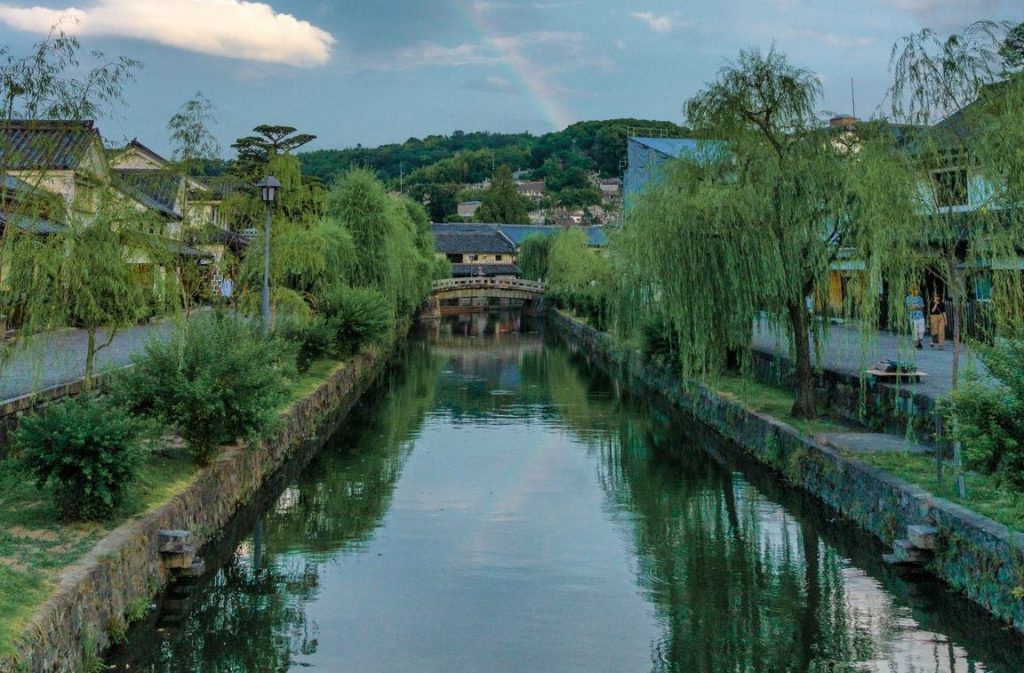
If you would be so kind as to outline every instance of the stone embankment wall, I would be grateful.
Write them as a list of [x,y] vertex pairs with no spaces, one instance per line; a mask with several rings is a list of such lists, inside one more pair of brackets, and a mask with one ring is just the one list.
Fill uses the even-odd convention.
[[77,563],[60,574],[58,590],[36,614],[26,631],[15,660],[0,661],[0,673],[78,673],[84,661],[110,646],[110,633],[122,629],[131,602],[152,597],[171,578],[158,550],[158,531],[165,529],[188,530],[197,548],[215,536],[242,504],[247,503],[267,480],[301,447],[325,441],[376,375],[386,356],[366,351],[350,359],[314,391],[282,414],[280,426],[272,437],[257,446],[234,446],[224,450],[214,463],[199,472],[185,491],[165,504],[118,527]]
[[[7,455],[7,439],[9,434],[17,425],[19,419],[24,415],[34,411],[46,403],[63,397],[80,395],[87,390],[84,379],[77,380],[49,387],[39,391],[7,400],[0,404],[0,460]],[[109,376],[117,373],[121,369],[116,369],[111,371],[98,374],[93,377],[93,386],[102,386]]]
[[[918,442],[932,445],[941,444],[943,433],[941,415],[937,412],[935,399],[904,387],[881,383],[873,379],[824,369],[816,375],[816,390],[831,414],[838,418],[864,425],[873,429],[902,435],[908,433]],[[773,384],[793,385],[793,364],[786,358],[768,352],[754,351],[751,366],[751,374],[756,380]]]
[[773,417],[755,413],[701,385],[686,386],[663,369],[648,365],[637,351],[623,347],[603,333],[552,310],[548,330],[564,339],[568,346],[604,368],[629,389],[642,395],[658,394],[738,444],[745,452],[782,475],[793,485],[803,489],[891,546],[895,540],[906,537],[908,525],[927,525],[938,529],[938,547],[927,569],[999,619],[1024,632],[1024,535],[856,460],[846,458]]

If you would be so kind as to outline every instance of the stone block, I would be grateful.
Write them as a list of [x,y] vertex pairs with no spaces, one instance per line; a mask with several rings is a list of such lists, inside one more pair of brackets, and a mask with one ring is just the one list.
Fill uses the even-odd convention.
[[182,552],[174,553],[163,553],[163,562],[165,567],[171,570],[182,570],[191,567],[195,558],[196,551],[194,547],[186,545]]
[[917,548],[908,540],[900,539],[893,542],[894,555],[904,563],[911,564],[922,564],[928,561],[928,553]]
[[912,525],[908,526],[908,540],[915,548],[924,550],[935,551],[937,544],[938,531],[935,527],[923,525]]
[[165,530],[159,530],[158,537],[158,551],[163,554],[179,554],[183,553],[188,543],[191,536],[190,532],[186,530]]

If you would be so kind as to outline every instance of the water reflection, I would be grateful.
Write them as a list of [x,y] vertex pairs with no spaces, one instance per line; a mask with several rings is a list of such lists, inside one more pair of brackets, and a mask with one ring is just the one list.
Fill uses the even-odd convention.
[[889,574],[872,543],[804,498],[787,491],[697,425],[621,395],[601,373],[537,335],[502,332],[510,317],[493,316],[469,329],[459,319],[433,325],[426,340],[413,341],[377,391],[302,472],[288,473],[205,554],[218,568],[187,592],[186,608],[169,600],[159,623],[139,627],[116,665],[151,671],[282,671],[312,666],[334,671],[799,671],[1020,671],[1020,641],[995,627],[938,586]]

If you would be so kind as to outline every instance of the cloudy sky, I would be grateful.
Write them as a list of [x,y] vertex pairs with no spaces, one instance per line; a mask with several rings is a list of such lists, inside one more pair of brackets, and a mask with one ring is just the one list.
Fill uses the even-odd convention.
[[145,65],[127,91],[127,107],[100,121],[102,134],[113,142],[137,137],[158,151],[168,151],[166,121],[194,91],[201,91],[213,102],[218,120],[215,130],[224,148],[259,123],[287,124],[320,136],[312,147],[370,146],[459,129],[546,132],[579,120],[625,116],[682,121],[682,103],[742,48],[775,44],[797,64],[819,73],[824,86],[823,111],[851,111],[850,79],[855,79],[857,115],[866,117],[878,106],[888,82],[888,56],[894,40],[925,25],[947,31],[979,18],[1024,20],[1020,0],[686,0],[269,0],[265,2],[227,0],[0,0],[0,42],[19,55],[63,16],[65,29],[78,34],[85,48],[134,57]]

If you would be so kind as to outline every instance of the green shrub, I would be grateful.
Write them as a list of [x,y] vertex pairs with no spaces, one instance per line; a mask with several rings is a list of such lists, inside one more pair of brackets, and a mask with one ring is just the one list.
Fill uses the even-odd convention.
[[143,453],[139,442],[140,424],[125,411],[106,400],[91,396],[47,405],[39,414],[22,417],[15,435],[24,468],[35,479],[37,487],[41,488],[51,481],[55,483],[54,496],[56,505],[64,518],[92,520],[107,518],[121,502],[124,487],[135,478]]
[[338,354],[344,357],[356,352],[365,345],[387,339],[395,328],[395,319],[392,309],[381,292],[370,288],[352,288],[345,286],[337,286],[323,297],[323,311],[334,330]]
[[1024,488],[1024,340],[1002,340],[993,346],[975,346],[976,351],[994,381],[983,380],[970,374],[965,375],[963,382],[954,390],[946,407],[954,440],[962,443],[966,466],[986,474],[995,474],[1002,480],[1018,489]]
[[174,427],[183,438],[197,462],[206,462],[219,445],[244,437],[256,436],[266,431],[276,418],[276,410],[286,397],[286,377],[291,374],[294,354],[281,339],[263,337],[257,324],[251,324],[238,318],[214,315],[198,317],[177,328],[167,342],[150,342],[143,353],[133,357],[135,366],[124,374],[115,387],[116,395],[135,412],[155,417]]
[[642,320],[640,331],[641,335],[641,348],[644,355],[659,364],[673,368],[678,370],[680,363],[678,334],[667,318],[662,313],[658,312]]
[[291,320],[279,322],[275,330],[278,335],[287,342],[293,345],[296,351],[295,359],[298,372],[306,372],[314,361],[327,357],[333,354],[336,349],[335,342],[335,328],[322,316],[316,316],[308,321]]

